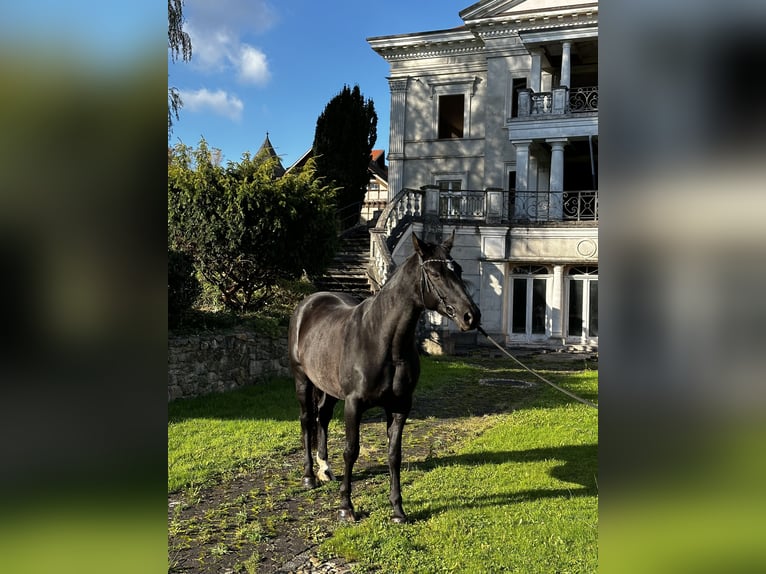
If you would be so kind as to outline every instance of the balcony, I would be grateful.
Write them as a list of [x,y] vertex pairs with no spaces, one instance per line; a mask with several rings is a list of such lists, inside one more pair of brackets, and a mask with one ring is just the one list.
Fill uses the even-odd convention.
[[598,86],[592,87],[569,88],[561,86],[549,92],[535,92],[530,89],[523,89],[518,91],[518,115],[516,119],[537,119],[543,116],[553,116],[567,114],[577,114],[589,112],[598,112]]
[[441,190],[433,185],[427,185],[418,190],[406,188],[401,190],[388,204],[371,231],[370,262],[369,273],[374,283],[379,287],[384,284],[393,265],[392,253],[407,228],[415,221],[422,222],[427,227],[441,223],[457,225],[461,224],[509,226],[575,226],[594,227],[598,220],[598,190],[574,191],[522,191],[512,192],[491,188],[484,190]]
[[[522,191],[510,192],[490,189],[483,191],[443,191],[427,189],[426,194],[438,193],[438,218],[445,222],[471,222],[491,224],[532,224],[598,222],[598,190],[574,191]],[[426,197],[425,205],[434,204]]]
[[598,190],[589,190],[587,191],[561,191],[557,192],[547,191],[524,191],[512,192],[509,196],[509,207],[510,221],[516,223],[582,222],[598,222]]

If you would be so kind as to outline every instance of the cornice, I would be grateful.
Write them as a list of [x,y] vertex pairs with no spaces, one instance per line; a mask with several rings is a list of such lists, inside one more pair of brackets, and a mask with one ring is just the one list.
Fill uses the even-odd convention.
[[546,31],[561,29],[561,30],[596,26],[598,25],[598,11],[585,14],[560,15],[554,18],[546,17],[534,17],[523,19],[505,19],[479,20],[471,23],[469,27],[476,36],[483,40],[492,39],[515,35],[523,32]]
[[471,43],[464,42],[428,45],[419,45],[407,47],[377,48],[376,50],[381,57],[390,62],[406,60],[462,56],[472,54],[482,54],[484,51],[484,45],[475,38]]
[[483,50],[483,44],[472,31],[463,26],[454,29],[430,32],[366,38],[368,43],[374,51],[389,62],[416,59],[462,56],[468,54],[480,54]]

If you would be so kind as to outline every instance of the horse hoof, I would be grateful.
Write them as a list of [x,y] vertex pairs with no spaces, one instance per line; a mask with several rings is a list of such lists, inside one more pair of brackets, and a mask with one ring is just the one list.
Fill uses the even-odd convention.
[[391,520],[393,523],[402,524],[407,523],[408,519],[406,515],[392,515]]
[[303,483],[304,488],[310,489],[314,489],[317,486],[315,478],[311,477],[303,477],[302,483]]
[[321,472],[321,470],[318,474],[318,479],[322,482],[329,482],[336,481],[336,477],[335,476],[332,472],[328,470],[327,472]]
[[349,509],[339,509],[339,517],[341,521],[349,522],[352,523],[357,522],[357,517],[353,510]]

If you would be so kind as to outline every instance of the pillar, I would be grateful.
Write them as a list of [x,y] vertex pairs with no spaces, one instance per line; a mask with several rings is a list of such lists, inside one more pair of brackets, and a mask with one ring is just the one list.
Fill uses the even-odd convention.
[[390,128],[389,136],[388,175],[388,202],[403,188],[404,146],[406,110],[406,98],[408,77],[395,79],[389,78],[389,83],[391,95]]
[[564,41],[562,44],[562,61],[560,79],[560,86],[570,87],[571,77],[571,41]]
[[530,145],[533,140],[517,140],[510,142],[514,145],[516,153],[516,191],[528,191],[529,175]]
[[531,60],[530,83],[530,88],[536,93],[541,92],[541,76],[542,70],[541,66],[542,62],[542,51],[538,48],[530,48]]
[[550,195],[549,206],[549,218],[554,221],[562,219],[563,211],[564,147],[567,141],[565,137],[564,138],[548,139],[545,141],[551,145],[551,158],[549,188]]
[[530,200],[529,187],[530,151],[530,145],[533,140],[518,140],[510,142],[514,145],[516,152],[516,171],[515,194],[513,201],[509,201],[509,206],[513,206],[509,215],[512,220],[515,217],[526,217],[530,215],[528,213]]

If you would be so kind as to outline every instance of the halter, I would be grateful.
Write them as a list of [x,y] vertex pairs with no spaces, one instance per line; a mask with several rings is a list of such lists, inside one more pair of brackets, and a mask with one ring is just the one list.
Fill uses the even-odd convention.
[[424,308],[427,308],[425,302],[425,296],[424,285],[426,285],[428,291],[435,295],[439,300],[443,306],[449,319],[455,320],[456,312],[453,306],[449,305],[445,298],[427,274],[424,267],[428,263],[445,263],[450,271],[454,271],[454,260],[450,259],[431,259],[429,260],[425,260],[420,263],[421,273],[421,297]]

